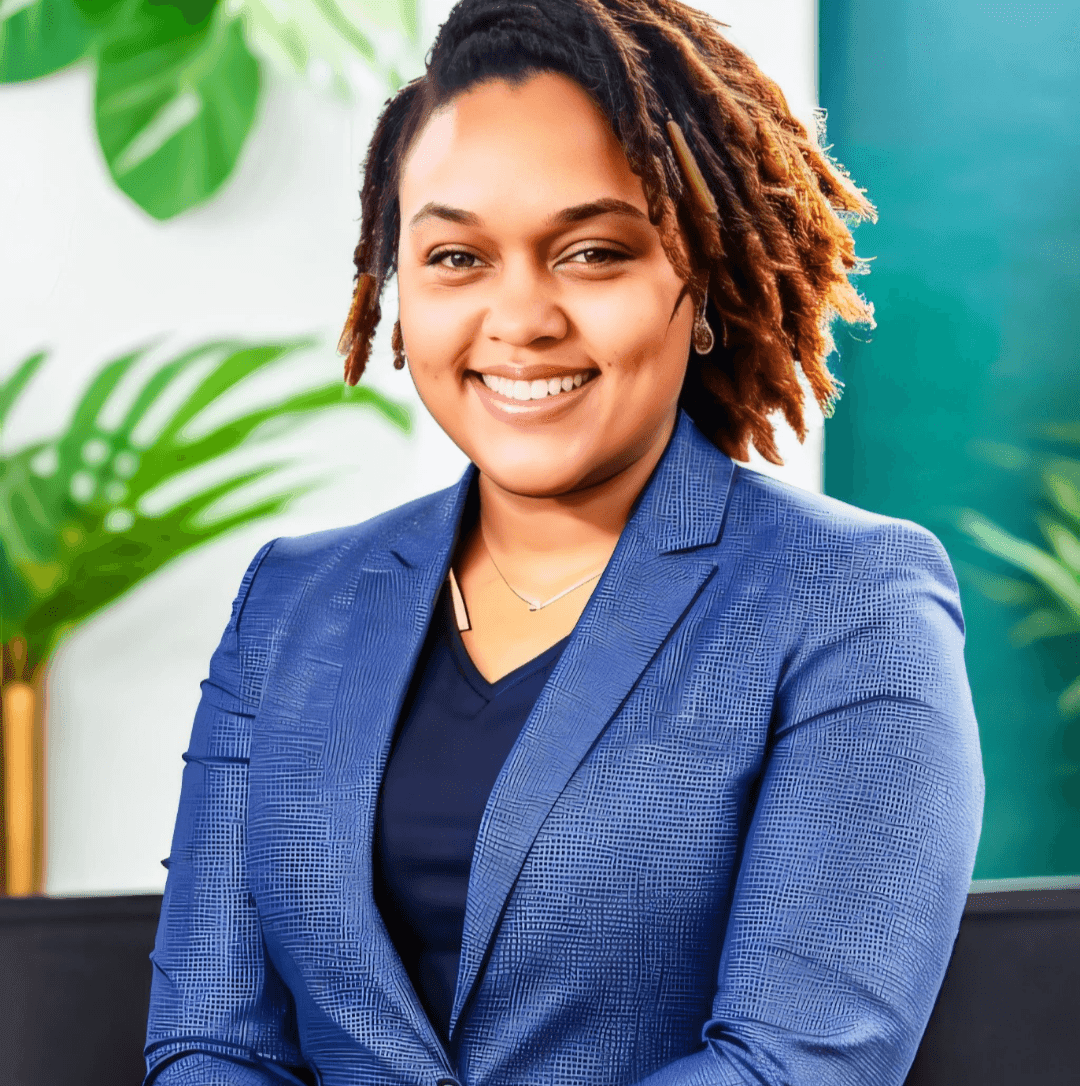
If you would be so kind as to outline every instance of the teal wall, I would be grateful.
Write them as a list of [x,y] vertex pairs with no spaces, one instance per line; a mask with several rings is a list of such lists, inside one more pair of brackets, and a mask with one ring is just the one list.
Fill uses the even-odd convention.
[[1046,420],[1080,422],[1080,3],[965,0],[820,0],[820,101],[827,110],[830,151],[879,208],[880,221],[856,229],[857,252],[873,259],[871,275],[853,281],[875,305],[878,326],[873,332],[836,325],[839,353],[829,363],[847,387],[825,434],[825,491],[858,506],[923,523],[940,537],[958,569],[968,630],[967,659],[982,742],[987,788],[984,824],[974,877],[999,878],[1080,874],[1080,721],[1067,725],[1054,702],[1080,670],[1080,637],[1054,638],[1020,650],[1009,645],[1008,630],[1025,612],[984,598],[965,577],[965,566],[1008,573],[1008,567],[976,548],[952,525],[959,507],[974,507],[1017,535],[1044,544],[1034,518],[1042,503],[1036,470],[1009,470],[987,456],[987,441],[1015,445],[1035,454],[1052,450],[1037,432]]

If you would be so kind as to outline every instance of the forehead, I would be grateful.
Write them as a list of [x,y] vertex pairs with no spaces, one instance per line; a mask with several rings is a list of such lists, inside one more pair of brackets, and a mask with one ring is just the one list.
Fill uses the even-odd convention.
[[607,196],[623,199],[647,211],[643,188],[605,116],[582,87],[568,77],[544,71],[515,86],[504,81],[484,82],[462,93],[433,113],[416,137],[403,162],[399,190],[403,224],[418,207],[432,201],[476,211],[535,209],[546,215],[555,209]]

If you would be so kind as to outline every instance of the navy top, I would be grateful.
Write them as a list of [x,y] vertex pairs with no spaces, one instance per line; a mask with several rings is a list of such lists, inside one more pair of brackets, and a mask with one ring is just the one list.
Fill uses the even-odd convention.
[[374,895],[389,933],[432,1024],[446,1043],[460,956],[469,873],[484,808],[497,776],[569,637],[492,684],[483,678],[468,655],[455,622],[448,584],[442,591],[398,723],[382,785],[376,823]]

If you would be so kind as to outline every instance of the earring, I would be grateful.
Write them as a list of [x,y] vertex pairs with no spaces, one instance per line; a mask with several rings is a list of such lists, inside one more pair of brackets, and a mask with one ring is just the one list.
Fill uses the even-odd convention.
[[400,370],[404,368],[406,364],[406,358],[404,352],[404,347],[402,334],[399,320],[395,322],[392,333],[391,344],[393,355],[393,364],[395,369]]
[[712,329],[706,318],[707,294],[702,301],[701,307],[696,317],[692,331],[692,343],[694,351],[700,355],[707,355],[713,351],[715,344],[715,337]]

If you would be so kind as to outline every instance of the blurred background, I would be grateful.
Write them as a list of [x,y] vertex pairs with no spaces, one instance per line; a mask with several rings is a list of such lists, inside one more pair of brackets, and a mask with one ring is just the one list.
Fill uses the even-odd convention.
[[[334,346],[351,297],[361,163],[376,114],[393,89],[416,74],[450,0],[3,0],[0,12],[0,618],[3,650],[4,884],[10,894],[146,894],[163,888],[182,763],[200,686],[246,564],[265,540],[356,522],[458,479],[466,461],[421,407],[407,374],[390,366],[393,285],[384,303],[385,322],[361,389],[345,392]],[[1071,331],[1080,313],[1078,12],[1074,3],[987,3],[968,0],[712,0],[701,4],[783,89],[795,114],[812,127],[817,106],[828,111],[826,144],[879,208],[880,222],[857,228],[857,250],[873,267],[856,285],[876,305],[876,330],[837,328],[831,368],[846,384],[836,415],[825,424],[817,411],[804,446],[778,421],[785,466],[749,465],[857,505],[924,523],[944,541],[959,575],[968,627],[967,657],[984,752],[988,799],[975,877],[986,885],[1080,886],[1080,367]]]

